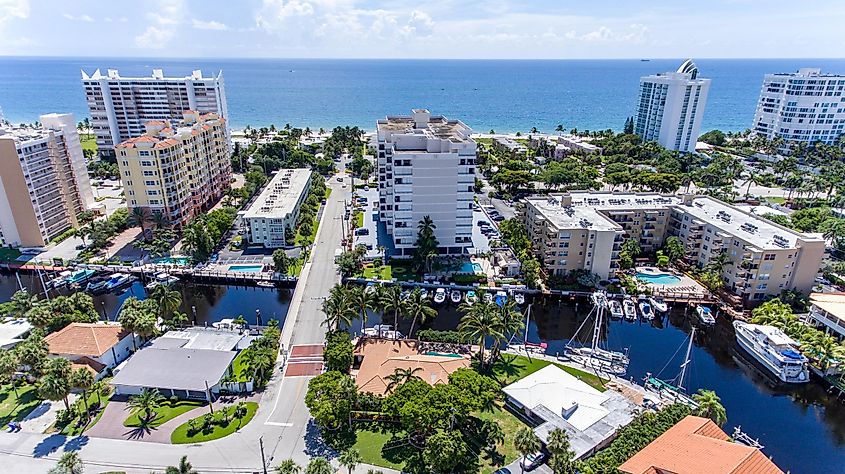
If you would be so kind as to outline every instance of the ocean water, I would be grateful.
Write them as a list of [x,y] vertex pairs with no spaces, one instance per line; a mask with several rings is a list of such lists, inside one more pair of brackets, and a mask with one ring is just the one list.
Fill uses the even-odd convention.
[[[299,127],[330,128],[336,125],[354,125],[372,130],[376,120],[386,115],[408,113],[411,108],[424,107],[435,113],[462,120],[479,132],[528,131],[532,127],[551,132],[557,124],[580,129],[621,129],[627,116],[633,115],[640,76],[677,69],[682,60],[413,60],[192,59],[30,58],[0,57],[0,106],[6,119],[16,122],[37,120],[38,115],[51,112],[73,112],[80,120],[88,115],[79,70],[119,69],[123,76],[148,75],[153,68],[163,68],[166,75],[185,75],[194,69],[202,69],[206,76],[223,69],[232,127],[292,124]],[[737,131],[750,128],[764,73],[795,71],[801,67],[820,67],[824,72],[845,73],[845,59],[764,59],[746,60],[697,59],[701,77],[713,79],[705,112],[703,130],[715,129]]]

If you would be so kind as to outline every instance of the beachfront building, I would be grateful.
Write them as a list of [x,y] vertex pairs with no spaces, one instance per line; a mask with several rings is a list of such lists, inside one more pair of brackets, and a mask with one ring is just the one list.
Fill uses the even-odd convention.
[[115,367],[129,357],[134,349],[142,344],[141,339],[131,331],[127,330],[117,323],[78,323],[74,322],[60,330],[47,335],[44,339],[47,344],[50,357],[61,357],[69,360],[74,368],[84,367],[91,371],[98,378],[104,376],[107,370]]
[[241,215],[243,226],[246,230],[245,238],[252,245],[261,245],[266,248],[278,248],[293,245],[293,242],[288,242],[285,237],[286,233],[293,234],[299,215],[300,208],[308,196],[311,180],[311,173],[310,169],[282,169],[277,172],[259,195]]
[[214,113],[204,114],[190,110],[183,113],[181,122],[175,123],[159,120],[148,121],[145,125],[145,134],[116,145],[117,161],[129,209],[142,207],[151,213],[164,213],[170,225],[182,226],[195,216],[208,209],[221,198],[230,185],[232,175],[225,119]]
[[635,117],[635,133],[645,141],[656,141],[665,148],[685,152],[694,152],[700,129],[711,80],[698,78],[698,68],[692,60],[687,60],[675,71],[646,76],[640,78],[640,91],[638,105]]
[[492,145],[495,150],[512,158],[520,157],[524,157],[528,149],[525,145],[515,140],[505,136],[493,138]]
[[757,448],[735,442],[710,419],[694,416],[687,416],[625,462],[617,469],[626,474],[656,474],[660,473],[689,474],[784,474],[781,470]]
[[832,145],[845,131],[845,75],[823,74],[819,68],[803,68],[793,73],[765,74],[752,126],[754,132],[769,139],[780,138],[788,142],[822,142]]
[[475,172],[476,142],[470,138],[472,130],[461,121],[433,115],[426,109],[414,109],[411,116],[389,116],[377,122],[377,133],[380,219],[385,222],[395,248],[396,256],[412,256],[418,231],[417,224],[428,215],[436,225],[435,236],[439,243],[439,254],[460,255],[472,246],[472,210]]
[[587,270],[604,278],[612,277],[619,268],[618,261],[622,243],[629,238],[636,239],[644,252],[652,252],[660,248],[669,236],[678,236],[686,246],[686,259],[702,267],[722,252],[729,260],[722,272],[725,288],[743,297],[746,302],[761,301],[786,289],[795,289],[805,293],[812,289],[824,255],[825,243],[822,238],[803,234],[711,197],[687,195],[679,196],[650,193],[573,192],[560,195],[527,198],[521,206],[520,214],[539,257],[549,273],[563,276],[576,269]]
[[811,307],[809,314],[810,321],[814,326],[818,327],[841,340],[845,339],[845,293],[811,293],[810,298]]
[[94,207],[94,199],[76,127],[76,122],[73,114],[47,114],[39,117],[40,127],[19,126],[0,126],[0,237],[3,245],[11,246],[36,247],[42,246],[69,229],[78,227],[77,215],[81,212]]
[[222,71],[212,77],[203,77],[201,70],[195,70],[189,76],[177,77],[165,77],[161,69],[154,69],[150,77],[121,77],[117,70],[109,69],[104,76],[98,69],[90,76],[82,70],[82,80],[91,117],[92,128],[101,154],[111,156],[116,145],[127,140],[145,134],[145,124],[151,120],[176,121],[180,119],[184,110],[194,110],[203,114],[214,113],[227,120],[228,114]]
[[582,152],[586,154],[602,154],[603,150],[601,147],[593,144],[586,138],[573,135],[562,135],[557,138],[557,144],[555,148],[555,158],[563,157],[575,151]]
[[503,388],[508,405],[529,420],[534,432],[544,444],[548,442],[550,432],[556,429],[564,430],[567,434],[576,460],[585,458],[606,446],[614,439],[619,429],[629,424],[635,417],[638,407],[620,393],[610,390],[601,392],[556,366],[551,364]]

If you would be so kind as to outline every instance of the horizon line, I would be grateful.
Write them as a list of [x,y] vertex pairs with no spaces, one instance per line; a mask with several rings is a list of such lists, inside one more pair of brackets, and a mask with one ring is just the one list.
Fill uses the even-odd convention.
[[165,60],[237,60],[241,61],[258,60],[302,60],[306,61],[333,60],[340,61],[344,60],[355,61],[365,60],[386,61],[638,61],[691,59],[698,60],[793,60],[845,60],[845,57],[771,57],[767,56],[755,57],[714,57],[696,56],[670,57],[666,56],[656,57],[607,57],[585,58],[551,58],[545,57],[527,58],[523,57],[517,58],[471,58],[403,57],[296,57],[255,56],[253,57],[201,56],[142,56],[130,55],[126,56],[112,55],[0,55],[0,59],[142,59]]

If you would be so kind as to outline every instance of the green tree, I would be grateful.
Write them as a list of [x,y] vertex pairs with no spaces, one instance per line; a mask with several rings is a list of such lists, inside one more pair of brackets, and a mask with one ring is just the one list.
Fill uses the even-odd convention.
[[270,374],[275,364],[275,351],[273,352],[272,352],[258,348],[250,350],[245,362],[247,370],[253,374],[254,381],[257,385],[262,386]]
[[26,290],[19,290],[14,293],[11,298],[13,313],[16,317],[23,317],[34,305],[37,300],[34,295],[30,295]]
[[525,284],[529,288],[538,288],[540,279],[540,265],[537,259],[533,256],[524,256],[521,261],[521,270]]
[[77,451],[65,451],[57,462],[56,466],[48,471],[49,474],[82,474],[84,471],[84,465]]
[[86,418],[90,410],[87,398],[88,391],[92,388],[95,382],[94,376],[88,368],[84,367],[81,367],[72,373],[71,382],[72,387],[82,391],[82,397],[85,408]]
[[842,249],[841,248],[845,247],[845,219],[839,218],[828,218],[818,225],[818,231],[822,233],[824,238],[830,241],[834,247]]
[[188,462],[187,456],[181,456],[178,466],[168,466],[165,471],[165,474],[199,474],[199,472],[195,470],[189,461]]
[[726,138],[724,133],[719,130],[712,130],[703,134],[699,137],[699,141],[712,145],[717,146],[723,146],[726,142]]
[[322,457],[315,457],[310,460],[305,470],[305,474],[334,474],[334,469],[331,464],[326,458]]
[[455,469],[463,463],[469,451],[467,446],[460,431],[454,431],[440,430],[426,440],[426,446],[423,452],[423,459],[434,473],[450,473],[455,472]]
[[352,474],[352,472],[358,465],[362,463],[363,459],[360,453],[357,449],[351,448],[341,453],[338,458],[338,462],[347,469],[348,474]]
[[412,339],[417,321],[422,325],[428,320],[436,317],[438,313],[436,309],[432,307],[429,299],[423,297],[419,288],[415,288],[406,299],[404,303],[404,311],[405,317],[412,319],[408,337]]
[[289,268],[293,263],[293,259],[289,258],[284,249],[278,249],[273,252],[272,257],[275,271],[283,274],[287,274]]
[[164,403],[165,399],[159,392],[157,389],[153,389],[143,388],[139,394],[131,396],[127,402],[127,406],[132,412],[134,414],[144,413],[144,422],[150,422],[156,409],[157,409]]
[[407,368],[397,367],[394,371],[394,373],[387,376],[386,379],[389,383],[387,384],[386,391],[387,393],[391,393],[395,388],[404,384],[413,379],[417,379],[422,380],[415,374],[423,369],[419,367],[414,368],[408,367]]
[[701,389],[691,397],[698,405],[694,410],[695,415],[711,419],[715,423],[720,426],[724,425],[727,420],[726,411],[724,407],[721,403],[721,399],[717,396],[715,392],[710,390]]
[[336,371],[328,371],[313,378],[309,383],[305,399],[306,405],[317,424],[323,427],[334,429],[338,428],[349,419],[349,415],[357,398],[357,390],[354,380],[349,376]]
[[17,372],[20,363],[16,352],[9,350],[0,350],[0,376],[2,376],[4,381],[8,381],[11,385],[17,398],[18,394],[14,377]]
[[329,296],[324,301],[321,308],[325,316],[324,324],[331,330],[335,330],[339,329],[341,325],[349,326],[356,313],[356,309],[350,294],[350,287],[342,285],[337,285],[330,290]]
[[[527,426],[522,426],[516,433],[514,437],[514,447],[524,459],[527,455],[538,451],[541,447],[541,442],[534,432],[533,429]],[[520,464],[521,472],[525,473],[525,469],[521,460]]]
[[354,349],[348,332],[339,330],[330,332],[326,338],[327,340],[325,349],[323,353],[323,357],[326,364],[326,369],[330,371],[336,371],[344,373],[348,373],[353,363],[353,353]]
[[479,363],[482,368],[486,367],[486,361],[484,356],[485,350],[485,342],[488,337],[499,339],[503,338],[504,327],[501,320],[496,313],[493,303],[489,303],[480,301],[472,305],[462,305],[461,309],[464,313],[458,326],[458,330],[463,334],[466,339],[476,342],[479,347]]
[[384,289],[379,295],[379,304],[385,312],[389,311],[393,311],[394,321],[393,328],[398,330],[398,325],[400,313],[402,313],[405,307],[404,299],[402,295],[402,290],[399,284],[387,287],[383,287]]
[[72,388],[70,383],[72,371],[71,364],[67,359],[61,358],[50,358],[44,365],[43,374],[39,382],[38,389],[39,395],[46,399],[54,401],[63,400],[66,410],[70,409],[69,403],[67,398]]
[[276,474],[301,474],[302,469],[293,459],[290,458],[283,460],[280,464],[275,467]]
[[436,226],[430,216],[426,214],[418,224],[418,236],[415,244],[414,255],[416,261],[419,267],[424,269],[426,273],[430,272],[431,259],[436,256],[439,243],[434,233]]
[[826,372],[832,365],[840,363],[845,360],[845,346],[841,345],[834,337],[821,331],[813,331],[809,337],[801,341],[801,349],[804,354],[811,359],[817,362],[820,369]]
[[159,315],[164,319],[168,319],[182,304],[182,296],[180,292],[172,289],[167,285],[159,284],[150,292],[149,298],[155,302],[158,308]]
[[559,427],[550,432],[548,437],[547,448],[551,454],[551,458],[548,462],[549,466],[555,474],[574,474],[577,472],[575,464],[573,460],[574,456],[567,433]]
[[366,326],[367,318],[367,311],[376,307],[377,306],[376,295],[374,292],[368,292],[364,286],[355,286],[350,289],[350,296],[353,304],[357,310],[357,314],[361,319],[361,329],[362,333]]

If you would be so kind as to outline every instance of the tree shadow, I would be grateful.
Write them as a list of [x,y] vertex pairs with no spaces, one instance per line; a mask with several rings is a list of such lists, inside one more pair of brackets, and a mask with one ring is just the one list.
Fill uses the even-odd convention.
[[[305,453],[310,457],[324,457],[328,459],[334,458],[336,456],[336,452],[323,437],[324,434],[313,419],[308,421],[304,438],[305,444]],[[330,438],[332,438],[327,429],[326,435]]]
[[516,355],[508,354],[502,354],[491,367],[491,375],[503,385],[508,383],[513,378],[519,375],[525,367],[525,363],[519,362]]
[[37,458],[46,456],[58,450],[61,446],[65,444],[67,437],[64,435],[56,433],[45,438],[33,448],[33,457]]
[[146,436],[152,433],[152,430],[147,426],[140,426],[129,430],[123,433],[123,436],[130,440],[141,440]]
[[71,439],[66,443],[64,447],[64,451],[79,451],[88,444],[90,438],[85,435],[81,435]]

